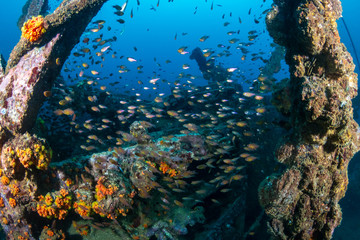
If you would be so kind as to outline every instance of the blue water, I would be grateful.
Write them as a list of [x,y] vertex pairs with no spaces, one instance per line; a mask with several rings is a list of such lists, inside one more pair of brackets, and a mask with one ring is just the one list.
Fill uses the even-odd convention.
[[[260,72],[258,68],[264,65],[261,61],[250,61],[250,53],[264,52],[263,59],[269,59],[272,39],[268,36],[264,21],[265,14],[260,14],[265,10],[271,7],[271,1],[266,1],[261,9],[262,1],[237,1],[233,0],[219,1],[214,1],[213,10],[211,10],[212,1],[199,0],[175,1],[171,3],[161,0],[159,6],[156,6],[158,0],[148,1],[140,1],[140,7],[135,0],[129,2],[122,18],[126,24],[119,24],[116,20],[120,18],[114,14],[115,9],[111,6],[117,4],[121,6],[125,1],[111,0],[106,3],[94,20],[102,19],[106,21],[104,29],[111,26],[111,31],[104,30],[97,33],[85,33],[82,39],[88,36],[93,39],[103,34],[103,39],[117,37],[117,41],[103,46],[111,45],[112,52],[117,51],[116,58],[112,59],[108,54],[101,69],[99,64],[91,66],[84,73],[90,75],[91,69],[99,72],[102,79],[102,84],[108,87],[110,83],[117,81],[121,82],[112,89],[119,92],[131,90],[132,94],[141,93],[143,98],[152,98],[154,94],[161,92],[169,93],[170,88],[162,84],[154,91],[142,89],[154,87],[147,82],[154,77],[170,82],[174,82],[182,72],[197,77],[196,84],[201,85],[207,84],[198,68],[196,62],[188,58],[190,54],[180,55],[176,50],[184,45],[190,53],[196,47],[203,49],[210,49],[219,52],[224,51],[215,46],[219,44],[230,47],[231,56],[217,58],[216,63],[220,64],[226,68],[233,67],[238,68],[237,74],[233,74],[234,82],[241,82],[246,90],[252,80],[257,78]],[[12,49],[22,35],[16,24],[25,0],[17,1],[3,1],[0,12],[4,24],[0,27],[4,37],[0,38],[0,51],[7,60]],[[343,15],[348,27],[356,49],[350,44],[350,40],[342,22],[338,20],[340,34],[343,41],[354,58],[354,62],[357,66],[354,51],[360,52],[360,35],[357,16],[360,5],[358,1],[344,0],[343,5]],[[70,56],[64,69],[68,67],[71,72],[63,73],[67,80],[75,79],[80,71],[79,67],[74,69],[74,62],[78,66],[85,62],[90,65],[90,61],[86,58],[77,58]],[[255,40],[253,45],[246,48],[250,51],[245,62],[240,60],[243,54],[235,48],[239,42],[246,42],[250,30],[256,30],[259,37]],[[275,77],[280,80],[288,76],[287,66],[283,62],[283,69]],[[119,74],[118,72],[120,64],[125,66],[130,72]],[[75,47],[73,52],[79,52],[81,48],[91,46],[80,43]],[[226,32],[240,30],[240,34],[229,36]],[[227,42],[234,37],[240,41],[232,45]],[[127,57],[132,57],[138,61],[131,63],[127,61]],[[205,42],[198,41],[203,36],[210,36]],[[143,74],[138,74],[136,67],[142,67]],[[183,64],[188,64],[189,70],[182,69]],[[260,20],[259,24],[254,24],[254,18]],[[56,6],[60,1],[55,0],[51,2]],[[138,85],[138,80],[145,84]],[[224,28],[225,22],[230,24]],[[102,60],[96,56],[94,60]],[[166,60],[172,61],[167,65]],[[251,7],[251,14],[247,13]],[[240,16],[242,23],[238,23]],[[152,6],[157,11],[151,10]],[[129,15],[133,12],[133,18]],[[97,26],[93,24],[89,28]],[[120,55],[124,57],[119,60]],[[112,77],[108,76],[112,73]]]
[[[117,66],[124,64],[132,71],[121,76],[131,87],[134,81],[150,79],[156,77],[161,77],[168,80],[176,78],[180,72],[190,73],[194,75],[201,75],[195,61],[191,61],[187,55],[179,55],[176,50],[182,46],[187,46],[189,51],[198,46],[203,49],[214,48],[219,44],[230,45],[226,42],[232,38],[238,38],[242,41],[246,41],[248,31],[255,30],[263,34],[257,40],[253,48],[254,52],[259,51],[265,51],[264,59],[271,55],[266,55],[271,49],[268,44],[273,41],[268,37],[265,29],[264,18],[261,12],[270,7],[272,1],[265,1],[263,8],[258,8],[263,1],[236,1],[232,0],[220,1],[214,1],[214,9],[210,10],[212,1],[199,0],[177,1],[170,3],[166,1],[160,1],[159,7],[156,7],[157,1],[140,1],[140,6],[137,6],[136,1],[130,1],[123,17],[125,24],[120,24],[115,20],[120,18],[113,13],[115,4],[122,5],[124,1],[112,0],[106,3],[94,20],[99,19],[106,20],[105,26],[110,26],[112,30],[105,33],[103,38],[116,36],[118,40],[112,44],[112,49],[116,50],[119,56],[125,56],[122,60],[115,62],[108,58],[102,72],[117,72]],[[6,23],[1,26],[2,37],[0,39],[0,51],[7,60],[12,49],[22,35],[16,24],[25,0],[17,1],[3,1],[0,11],[2,22]],[[339,21],[339,29],[342,40],[354,58],[354,62],[357,66],[354,51],[360,52],[360,33],[357,18],[360,2],[356,1],[346,0],[343,2],[343,16],[347,24],[354,43],[355,50],[351,44],[343,23]],[[257,68],[262,64],[246,62],[246,66],[239,58],[243,55],[238,51],[232,51],[232,56],[216,60],[227,67],[238,67],[241,73],[247,78],[251,78],[257,76],[259,72]],[[144,66],[144,74],[136,74],[136,68],[140,65]],[[126,62],[126,57],[132,57],[139,60],[135,63]],[[204,42],[199,42],[199,38],[205,35],[211,36]],[[181,71],[182,64],[188,64],[190,68],[186,71]],[[241,33],[230,36],[225,35],[229,31],[237,31]],[[254,17],[260,18],[260,24],[254,24]],[[223,22],[230,22],[229,26],[224,27]],[[134,17],[130,18],[130,10],[133,10]],[[171,64],[165,64],[165,60],[171,60]],[[198,84],[205,84],[199,79]],[[115,81],[114,77],[107,82]],[[250,16],[248,13],[250,8],[252,8]],[[93,70],[101,70],[94,66]],[[166,68],[166,73],[162,73],[163,69]],[[156,11],[150,9],[153,5]],[[240,16],[242,23],[238,24]],[[159,63],[161,66],[160,70],[154,71],[159,68]],[[232,12],[232,18],[228,15]],[[177,40],[173,39],[177,34]],[[55,5],[59,2],[54,0]],[[79,44],[79,48],[84,45]],[[138,51],[134,51],[135,46]]]
[[[90,70],[100,71],[102,78],[109,73],[116,73],[120,65],[124,65],[131,71],[120,75],[118,74],[103,83],[108,83],[118,80],[117,77],[121,77],[122,83],[140,91],[137,81],[147,82],[152,78],[160,78],[173,82],[180,73],[191,74],[195,76],[202,76],[196,62],[189,59],[189,54],[181,55],[176,50],[183,46],[187,47],[186,51],[190,52],[196,47],[203,49],[211,48],[213,50],[223,51],[216,47],[219,43],[229,47],[228,39],[238,38],[240,42],[247,42],[248,31],[255,30],[261,34],[262,41],[255,41],[254,45],[248,48],[252,52],[265,51],[264,58],[269,58],[270,44],[271,40],[265,29],[265,24],[254,24],[254,16],[263,19],[265,15],[260,13],[270,7],[270,1],[266,2],[263,7],[259,8],[263,1],[255,2],[227,1],[215,2],[213,11],[211,8],[211,1],[177,1],[170,3],[161,0],[158,8],[155,1],[142,1],[139,7],[134,0],[129,2],[123,18],[126,23],[122,25],[115,21],[120,18],[113,14],[114,10],[112,5],[116,4],[123,5],[118,1],[109,1],[102,9],[94,20],[102,19],[106,20],[105,27],[111,26],[111,31],[102,31],[104,39],[115,36],[119,39],[110,45],[117,53],[117,57],[124,56],[120,61],[107,58],[102,69],[98,65],[83,72],[90,74]],[[246,79],[256,78],[259,74],[260,62],[241,61],[241,51],[235,49],[238,43],[234,43],[230,49],[232,56],[217,58],[217,64],[221,64],[225,67],[235,67],[239,69],[238,73],[244,75]],[[228,36],[226,32],[240,30],[240,34]],[[139,65],[143,66],[143,74],[137,74],[136,69]],[[200,77],[196,82],[200,85],[207,83]],[[133,57],[137,62],[129,63],[126,57]],[[73,51],[80,50],[85,44],[79,44]],[[203,36],[211,36],[203,42],[198,41]],[[189,65],[189,69],[185,70],[181,69],[183,64]],[[100,33],[90,34],[93,38],[98,37]],[[152,87],[148,83],[140,87]],[[226,22],[230,24],[226,27],[222,24]],[[172,63],[166,64],[166,60],[170,60]],[[247,14],[252,7],[251,15]],[[150,9],[155,6],[156,11]],[[240,16],[242,23],[238,23]],[[72,70],[72,74],[79,73]],[[130,15],[133,10],[133,19]],[[223,6],[218,6],[219,2]],[[75,76],[70,74],[71,78]]]
[[[136,1],[130,1],[125,19],[129,18],[131,8],[134,8],[134,18],[125,22],[126,34],[121,40],[123,45],[122,51],[126,54],[126,46],[131,45],[138,45],[139,49],[144,48],[149,50],[149,57],[154,56],[161,56],[165,51],[170,59],[169,50],[178,45],[177,43],[181,41],[186,45],[194,44],[202,35],[211,35],[207,42],[209,46],[214,43],[223,35],[227,28],[222,27],[219,20],[224,13],[233,12],[233,18],[229,21],[237,21],[238,15],[242,18],[243,24],[237,27],[245,33],[247,29],[251,28],[253,24],[247,24],[248,16],[248,11],[251,6],[259,6],[258,1],[237,1],[233,0],[215,1],[214,11],[209,10],[211,2],[187,0],[175,1],[172,4],[161,0],[159,9],[155,12],[148,9],[152,5],[156,6],[157,0],[150,1],[142,1],[139,10],[137,10]],[[19,0],[15,1],[2,1],[0,11],[1,19],[3,23],[0,28],[2,37],[0,39],[0,51],[7,60],[10,52],[19,39],[21,34],[16,24],[21,12],[21,10],[26,1],[24,0]],[[356,50],[360,52],[360,34],[358,22],[358,9],[360,9],[360,2],[353,0],[342,0],[343,14],[353,39]],[[354,51],[342,24],[343,23],[339,23],[340,34],[343,41],[353,55]],[[115,4],[122,5],[123,1],[114,0],[108,2],[98,16],[101,18],[101,14],[111,14],[112,9],[111,5]],[[169,42],[168,40],[174,37],[178,32],[178,42]],[[182,32],[188,32],[186,39],[181,37]],[[142,35],[143,31],[149,28],[150,31],[146,35]],[[195,10],[195,6],[199,7],[196,15],[192,14]],[[256,13],[257,9],[253,9],[251,16]],[[222,4],[224,7],[217,7],[216,4]],[[271,1],[265,2],[269,6]],[[149,59],[143,59],[144,63]],[[142,40],[146,37],[146,41]]]

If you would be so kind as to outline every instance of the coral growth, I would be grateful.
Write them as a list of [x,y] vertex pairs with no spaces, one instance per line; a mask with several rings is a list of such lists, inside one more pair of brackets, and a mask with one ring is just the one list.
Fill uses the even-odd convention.
[[[183,136],[174,136],[170,139],[161,138],[154,142],[149,136],[147,143],[141,142],[129,148],[114,147],[111,151],[86,156],[77,162],[71,161],[48,166],[51,158],[51,152],[45,141],[27,133],[8,141],[3,147],[2,162],[5,167],[2,172],[3,196],[9,196],[0,202],[0,206],[5,212],[14,211],[10,218],[6,214],[1,216],[3,226],[12,222],[15,216],[19,219],[25,219],[25,214],[21,209],[28,209],[26,214],[36,214],[36,218],[48,220],[64,220],[75,213],[85,220],[91,220],[95,218],[102,218],[114,221],[119,220],[133,238],[147,238],[152,236],[174,238],[188,233],[188,227],[204,221],[204,209],[200,206],[195,206],[196,201],[190,201],[184,202],[181,198],[187,191],[186,186],[195,173],[190,168],[195,159],[200,160],[208,150],[208,146],[200,135]],[[51,239],[63,239],[63,233],[53,228],[43,228],[40,238]],[[197,199],[206,198],[211,192],[209,185],[198,184],[190,188],[194,195],[197,189],[199,193]],[[73,223],[79,235],[86,235],[90,233],[91,227]],[[34,176],[42,177],[48,185],[34,182]],[[22,197],[25,191],[29,192],[29,198]],[[46,162],[46,164],[38,168],[40,162]],[[44,227],[42,223],[37,227]],[[129,137],[126,133],[122,135]]]
[[42,240],[65,240],[65,234],[62,230],[58,230],[53,228],[50,228],[46,226],[44,226],[43,230],[41,232],[39,239]]
[[[46,170],[51,160],[52,156],[52,151],[47,144],[44,139],[38,138],[34,135],[27,134],[20,135],[8,142],[4,145],[2,150],[1,161],[3,168],[4,173],[9,177],[22,178],[21,174],[27,169],[31,169]],[[6,182],[5,175],[2,179],[3,183]]]
[[268,223],[269,230],[275,239],[331,239],[334,229],[341,223],[341,210],[338,202],[345,194],[348,182],[347,173],[347,167],[350,160],[359,149],[358,125],[353,119],[353,115],[351,99],[357,95],[357,76],[354,72],[355,67],[351,57],[344,46],[340,41],[336,21],[341,15],[341,2],[337,0],[321,1],[292,1],[276,0],[272,11],[267,14],[267,27],[275,42],[286,47],[286,60],[290,67],[291,79],[282,83],[276,92],[274,102],[278,110],[291,117],[292,129],[291,133],[283,139],[276,152],[277,160],[286,165],[287,169],[283,173],[270,176],[263,181],[259,188],[259,196],[260,202],[270,219]]
[[43,35],[46,31],[45,27],[44,26],[44,18],[40,15],[36,17],[33,17],[26,22],[24,24],[22,28],[21,29],[22,33],[22,37],[26,38],[27,39],[31,42],[35,42],[39,40]]
[[47,193],[45,196],[41,195],[37,198],[39,199],[37,203],[36,209],[38,213],[41,217],[45,217],[50,219],[52,218],[56,218],[60,220],[65,219],[65,218],[68,213],[68,212],[72,207],[72,196],[68,194],[67,190],[61,189],[60,191],[56,191],[51,193]]

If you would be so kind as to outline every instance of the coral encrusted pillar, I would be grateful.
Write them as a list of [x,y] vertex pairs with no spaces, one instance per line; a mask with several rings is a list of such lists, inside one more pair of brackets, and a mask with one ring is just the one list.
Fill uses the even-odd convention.
[[347,168],[350,160],[359,149],[358,126],[354,120],[351,99],[357,95],[357,76],[354,72],[354,66],[352,58],[340,40],[336,20],[341,17],[342,8],[340,0],[274,0],[274,5],[272,11],[268,13],[266,20],[268,30],[274,41],[286,48],[286,61],[289,66],[290,74],[290,80],[287,85],[289,96],[291,100],[290,117],[292,128],[289,134],[281,140],[275,154],[278,161],[286,165],[286,170],[279,174],[274,174],[266,178],[259,187],[259,200],[269,218],[268,228],[274,239],[331,239],[334,229],[340,224],[342,216],[341,209],[338,202],[344,196],[348,185]]

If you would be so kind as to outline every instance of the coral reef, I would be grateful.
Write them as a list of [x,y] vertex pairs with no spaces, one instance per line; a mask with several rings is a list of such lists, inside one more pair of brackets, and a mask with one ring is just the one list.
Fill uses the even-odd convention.
[[27,213],[33,209],[33,204],[36,199],[41,173],[41,171],[46,170],[51,159],[51,151],[45,141],[29,134],[25,134],[16,136],[5,143],[1,152],[1,187],[0,191],[1,201],[1,211],[2,227],[8,234],[12,233],[14,240],[23,237],[26,239],[32,239],[32,231],[30,226],[31,219],[26,217]]
[[[357,76],[354,72],[354,66],[351,56],[341,42],[337,29],[336,21],[341,15],[342,8],[339,0],[315,1],[306,0],[298,1],[276,0],[272,10],[268,13],[266,21],[268,29],[275,42],[286,47],[286,60],[290,67],[291,79],[281,87],[275,96],[278,109],[289,115],[292,128],[291,134],[284,138],[276,151],[276,157],[278,161],[286,165],[287,169],[282,174],[275,174],[264,180],[259,188],[259,196],[260,202],[269,218],[268,227],[274,239],[331,239],[334,230],[341,222],[341,210],[338,202],[344,195],[348,184],[347,167],[350,160],[359,148],[358,124],[353,120],[351,99],[357,95]],[[285,95],[285,101],[281,101],[281,94]]]
[[[71,214],[75,213],[85,220],[91,220],[95,218],[102,218],[114,221],[121,218],[120,225],[134,238],[149,238],[154,235],[159,239],[178,239],[178,236],[188,234],[187,227],[204,222],[204,208],[195,205],[205,199],[214,192],[215,188],[208,184],[199,182],[197,187],[193,186],[187,190],[187,182],[196,175],[192,170],[193,165],[201,161],[212,146],[208,144],[198,135],[175,135],[170,139],[159,139],[154,142],[144,130],[149,124],[142,121],[133,123],[130,129],[141,129],[141,131],[132,131],[134,140],[146,135],[147,144],[140,140],[136,145],[127,148],[115,147],[110,151],[86,156],[82,159],[58,162],[49,165],[51,158],[51,151],[45,141],[27,133],[17,136],[6,142],[3,146],[1,157],[2,172],[1,178],[0,201],[2,225],[7,233],[12,234],[13,238],[35,239],[38,237],[48,239],[64,239],[64,233],[55,227],[46,227],[51,223],[46,220],[64,220]],[[177,200],[185,193],[198,192],[197,200],[181,202]],[[89,226],[85,227],[76,225],[81,235],[88,235]],[[123,136],[130,138],[130,134],[123,132]],[[41,233],[39,237],[35,232]],[[148,201],[142,200],[152,198]]]
[[[36,210],[42,216],[53,216],[59,219],[63,219],[72,205],[72,197],[60,189],[51,192],[42,199],[38,188],[44,180],[42,173],[47,170],[52,156],[51,151],[44,140],[26,133],[33,126],[39,109],[45,97],[43,92],[51,89],[52,83],[62,68],[62,62],[58,59],[66,59],[73,47],[78,41],[83,31],[93,17],[101,7],[105,0],[76,1],[60,6],[57,11],[43,18],[37,17],[25,24],[23,30],[24,37],[19,42],[12,52],[4,73],[2,60],[0,103],[0,145],[2,149],[1,154],[1,186],[0,193],[2,210],[1,215],[1,225],[10,239],[34,239],[33,230],[30,223],[33,219],[33,214]],[[79,28],[68,28],[74,21]],[[43,29],[47,29],[46,34]]]
[[[163,140],[151,141],[146,146],[142,142],[132,147],[126,148],[115,147],[112,151],[94,154],[89,158],[85,158],[80,162],[85,166],[80,170],[81,180],[68,169],[75,169],[74,162],[56,164],[57,179],[60,183],[61,190],[43,195],[39,197],[37,208],[38,214],[43,217],[61,219],[59,213],[63,210],[64,218],[69,210],[74,211],[85,219],[91,219],[97,216],[113,220],[121,218],[121,225],[125,227],[133,226],[136,218],[136,225],[146,225],[143,230],[136,229],[136,236],[148,237],[157,236],[161,239],[175,239],[180,235],[187,234],[187,226],[204,221],[202,207],[193,208],[196,202],[188,202],[184,204],[177,200],[177,196],[169,194],[174,187],[181,187],[176,191],[185,192],[184,187],[178,186],[186,184],[185,180],[191,176],[188,168],[195,158],[203,156],[192,149],[184,150],[182,137],[174,136],[173,140],[165,145]],[[161,165],[164,161],[170,169],[179,173],[175,176],[169,175],[167,171],[160,171]],[[60,206],[56,203],[58,198],[63,199],[67,197],[73,203],[71,207],[67,203]],[[133,126],[139,126],[139,122],[134,122]],[[151,201],[141,201],[150,197]],[[67,196],[75,196],[74,200]],[[157,202],[164,204],[152,205]],[[160,212],[167,212],[164,214],[156,214]],[[201,136],[194,136],[193,140]],[[206,144],[200,147],[206,148]],[[203,194],[204,198],[209,194]],[[135,233],[134,229],[130,231]]]
[[43,229],[39,238],[41,240],[65,240],[65,235],[63,231],[61,230],[55,230],[54,228],[50,228],[46,226]]
[[49,148],[46,143],[44,139],[39,139],[35,136],[26,133],[22,135],[18,135],[14,138],[4,144],[2,151],[1,158],[1,164],[3,172],[9,177],[11,177],[19,179],[23,177],[25,170],[32,171],[36,169],[41,170],[46,170],[51,160],[52,156],[52,152]]

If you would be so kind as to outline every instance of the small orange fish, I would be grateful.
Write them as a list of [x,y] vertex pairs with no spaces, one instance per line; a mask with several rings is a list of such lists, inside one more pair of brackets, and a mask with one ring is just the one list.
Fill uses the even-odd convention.
[[251,151],[257,150],[259,147],[259,145],[254,143],[251,143],[247,145],[247,148]]
[[177,117],[178,115],[178,113],[174,111],[170,110],[166,112],[168,113],[167,114],[173,117]]
[[209,37],[210,36],[203,36],[198,40],[201,42],[202,42],[206,41]]
[[99,51],[104,52],[111,47],[109,46],[111,45],[104,47]]
[[64,99],[59,101],[59,105],[63,106],[67,104],[69,102]]
[[95,28],[94,29],[90,29],[90,31],[95,33],[99,31],[101,29]]
[[100,109],[98,107],[94,106],[90,108],[92,109],[92,110],[96,112],[100,112]]
[[256,108],[256,112],[261,114],[265,112],[267,110],[265,108],[259,107],[261,108]]
[[231,177],[231,180],[240,180],[245,176],[239,175],[235,175]]
[[174,202],[177,206],[182,207],[184,206],[183,203],[179,202],[181,201],[175,200],[174,201]]
[[247,123],[242,121],[243,122],[238,122],[235,124],[239,127],[244,127],[248,124]]
[[63,114],[63,110],[59,109],[58,109],[54,111],[55,114],[59,116]]
[[51,97],[52,96],[52,92],[50,91],[44,91],[44,93],[43,93],[45,97]]
[[74,115],[74,111],[70,108],[66,108],[68,109],[63,110],[63,114],[70,116],[68,115]]
[[253,156],[247,156],[249,157],[245,158],[245,161],[250,162],[251,162],[257,159],[257,157]]
[[244,91],[243,96],[247,97],[251,97],[255,95],[254,93],[246,92],[245,93]]

